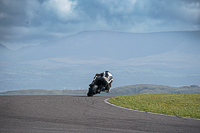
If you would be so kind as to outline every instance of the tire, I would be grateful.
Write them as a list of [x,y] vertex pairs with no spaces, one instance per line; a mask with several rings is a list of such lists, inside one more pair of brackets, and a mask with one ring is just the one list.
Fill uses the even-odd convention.
[[88,92],[87,95],[88,97],[92,97],[95,93],[96,95],[95,91],[96,93],[96,89],[99,87],[96,85],[94,85],[90,87]]
[[88,92],[87,95],[88,97],[92,97],[94,95]]

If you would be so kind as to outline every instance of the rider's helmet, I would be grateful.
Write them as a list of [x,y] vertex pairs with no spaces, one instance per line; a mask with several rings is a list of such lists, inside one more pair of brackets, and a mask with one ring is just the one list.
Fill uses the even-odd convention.
[[111,75],[112,74],[108,71],[105,71],[103,74],[104,77],[107,77]]

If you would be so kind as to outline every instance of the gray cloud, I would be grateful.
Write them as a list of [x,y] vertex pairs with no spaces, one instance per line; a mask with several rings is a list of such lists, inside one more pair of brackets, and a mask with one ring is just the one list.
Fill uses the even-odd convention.
[[155,0],[108,0],[110,1],[102,0],[97,0],[93,1],[89,0],[44,0],[32,1],[20,0],[16,1],[6,0],[0,0],[0,43],[4,44],[11,47],[15,45],[16,48],[23,45],[35,45],[40,43],[40,42],[58,38],[71,34],[85,30],[110,30],[128,32],[144,32],[167,31],[192,30],[200,30],[200,4],[199,0],[181,0],[171,1],[163,0],[159,1]]

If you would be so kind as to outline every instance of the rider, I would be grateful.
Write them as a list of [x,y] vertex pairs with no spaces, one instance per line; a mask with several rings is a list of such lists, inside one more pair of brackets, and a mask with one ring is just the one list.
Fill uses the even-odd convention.
[[112,75],[109,71],[105,71],[105,72],[98,74],[94,75],[96,76],[94,77],[99,76],[104,79],[106,79],[103,81],[105,81],[107,85],[105,87],[105,91],[108,93],[110,91],[111,85],[113,81],[113,79]]

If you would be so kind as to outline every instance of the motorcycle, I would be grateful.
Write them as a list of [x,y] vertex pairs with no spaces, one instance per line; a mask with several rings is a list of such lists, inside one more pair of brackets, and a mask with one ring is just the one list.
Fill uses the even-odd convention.
[[93,82],[88,86],[90,86],[87,94],[88,97],[91,97],[96,94],[100,94],[101,91],[109,93],[108,92],[110,91],[106,90],[105,89],[108,84],[107,82],[103,77],[99,76],[95,76]]

